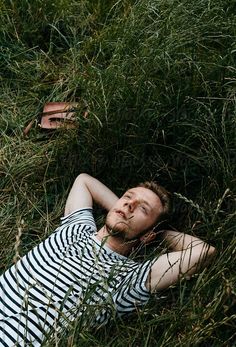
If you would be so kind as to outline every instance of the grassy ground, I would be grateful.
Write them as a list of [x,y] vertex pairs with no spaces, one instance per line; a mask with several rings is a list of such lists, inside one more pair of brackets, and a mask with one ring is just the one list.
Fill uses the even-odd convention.
[[[98,177],[118,194],[128,187],[146,179],[155,179],[174,193],[174,210],[170,223],[175,227],[195,234],[217,247],[218,255],[213,265],[203,273],[153,298],[145,310],[130,318],[94,332],[87,331],[79,325],[67,334],[59,346],[174,346],[236,346],[235,324],[236,282],[235,265],[235,169],[236,63],[236,4],[230,0],[167,0],[114,1],[88,0],[19,0],[5,1],[0,2],[0,103],[1,107],[0,188],[1,207],[0,212],[0,239],[1,271],[45,237],[58,225],[68,191],[76,175],[83,171]],[[77,114],[79,127],[75,130],[44,132],[37,127],[37,120],[46,101],[77,101],[81,106]],[[23,136],[23,129],[31,120],[36,120],[27,138]],[[82,115],[85,108],[90,112],[86,120]]]

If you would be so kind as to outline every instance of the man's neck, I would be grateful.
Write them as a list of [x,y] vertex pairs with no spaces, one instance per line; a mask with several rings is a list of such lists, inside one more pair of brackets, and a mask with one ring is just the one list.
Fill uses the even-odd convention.
[[98,239],[102,242],[113,251],[122,255],[127,256],[129,255],[132,250],[137,244],[137,240],[126,241],[121,238],[114,236],[110,235],[107,230],[106,226],[105,225],[97,232],[96,237]]

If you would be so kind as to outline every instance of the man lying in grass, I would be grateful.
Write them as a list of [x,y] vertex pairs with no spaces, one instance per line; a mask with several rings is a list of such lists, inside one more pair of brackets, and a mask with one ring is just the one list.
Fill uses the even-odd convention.
[[[155,226],[169,211],[169,196],[165,189],[152,182],[142,184],[125,192],[120,199],[98,180],[86,174],[80,174],[75,181],[66,203],[65,212],[61,225],[53,234],[27,254],[0,277],[0,346],[40,346],[49,335],[54,336],[77,319],[82,319],[86,326],[97,326],[107,323],[110,319],[133,311],[147,302],[151,293],[160,291],[176,283],[182,274],[190,275],[194,273],[208,261],[215,251],[213,247],[190,235],[168,230],[163,232],[163,236],[172,251],[142,263],[137,263],[128,257],[131,251],[142,243],[147,243],[155,238]],[[104,227],[97,231],[92,212],[93,201],[102,206],[108,211]]]

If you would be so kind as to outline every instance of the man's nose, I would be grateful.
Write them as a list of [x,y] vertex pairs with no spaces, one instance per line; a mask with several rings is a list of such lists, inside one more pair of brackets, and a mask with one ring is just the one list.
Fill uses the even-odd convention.
[[127,203],[128,208],[130,212],[133,212],[136,206],[137,202],[137,200],[135,199],[130,199]]

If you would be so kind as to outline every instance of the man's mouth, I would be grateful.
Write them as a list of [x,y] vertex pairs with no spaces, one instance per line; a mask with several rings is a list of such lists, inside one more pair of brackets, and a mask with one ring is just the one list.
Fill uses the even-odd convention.
[[123,211],[119,210],[118,210],[114,212],[116,212],[116,213],[122,217],[122,218],[127,219],[126,215]]

